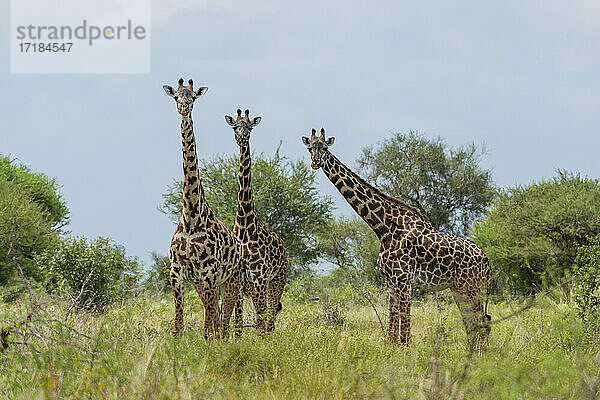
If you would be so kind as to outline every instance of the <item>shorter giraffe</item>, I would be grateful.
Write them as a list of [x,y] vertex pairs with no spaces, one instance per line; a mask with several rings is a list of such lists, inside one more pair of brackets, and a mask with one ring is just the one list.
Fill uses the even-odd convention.
[[[205,93],[208,88],[202,87],[194,92],[192,79],[185,87],[181,78],[177,90],[167,85],[162,86],[166,93],[176,101],[178,113],[182,115],[181,126],[183,157],[183,207],[180,219],[172,239],[170,249],[170,278],[175,304],[175,315],[173,331],[174,335],[181,335],[183,331],[184,283],[191,282],[197,291],[205,309],[204,337],[208,337],[220,332],[226,339],[229,332],[229,321],[239,296],[241,271],[241,244],[226,225],[220,222],[207,202],[198,167],[196,146],[191,115],[194,101]],[[222,308],[222,320],[219,310],[218,301],[219,287],[223,295]],[[241,314],[236,314],[236,331],[241,330]]]
[[[269,229],[255,209],[251,181],[251,154],[249,141],[252,130],[261,121],[261,117],[249,118],[249,109],[242,117],[242,112],[238,108],[236,120],[229,116],[225,116],[226,122],[233,128],[235,139],[240,149],[240,159],[238,205],[234,233],[242,244],[244,265],[243,280],[245,288],[252,298],[257,318],[256,326],[261,331],[265,330],[269,332],[274,331],[275,317],[281,307],[280,300],[285,286],[288,270],[287,252],[283,242],[278,235]],[[236,316],[241,306],[241,301],[236,310]]]
[[320,137],[313,128],[311,138],[301,137],[311,155],[313,169],[321,168],[330,180],[351,206],[371,228],[380,240],[378,267],[383,274],[389,290],[389,321],[388,336],[392,342],[398,341],[398,326],[400,322],[400,339],[403,344],[408,344],[410,336],[410,315],[412,288],[428,291],[437,291],[450,288],[463,318],[470,348],[486,340],[490,332],[489,315],[485,314],[482,298],[491,281],[491,271],[488,258],[478,246],[470,240],[439,231],[424,219],[413,207],[385,194],[365,181],[336,158],[328,149],[333,145],[335,137],[325,138],[325,130],[321,129]]

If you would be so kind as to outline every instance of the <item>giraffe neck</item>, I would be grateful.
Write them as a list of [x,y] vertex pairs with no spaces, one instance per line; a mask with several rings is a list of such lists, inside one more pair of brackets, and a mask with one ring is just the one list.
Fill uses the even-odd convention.
[[240,146],[240,162],[239,175],[238,206],[236,220],[240,226],[248,225],[248,218],[252,218],[254,207],[251,178],[251,156],[249,143]]
[[395,199],[391,198],[365,181],[327,150],[322,153],[322,168],[326,175],[350,205],[372,229],[380,239],[390,230],[389,224],[392,217],[397,217],[402,214],[411,212],[411,207],[402,203]]
[[196,226],[201,215],[206,216],[208,211],[203,188],[199,178],[198,164],[195,138],[193,130],[193,122],[191,116],[183,115],[181,125],[183,161],[183,206],[181,218],[185,231],[189,232]]

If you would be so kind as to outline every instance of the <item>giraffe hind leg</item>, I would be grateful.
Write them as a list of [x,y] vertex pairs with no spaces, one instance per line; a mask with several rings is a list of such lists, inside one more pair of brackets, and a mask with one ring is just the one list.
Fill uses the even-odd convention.
[[174,272],[175,268],[171,267],[170,279],[171,285],[174,298],[174,302],[175,312],[173,329],[172,333],[176,336],[181,336],[183,332],[183,322],[184,300],[184,292],[185,288],[180,276]]
[[240,284],[238,296],[235,308],[234,331],[234,335],[237,337],[241,336],[243,331],[243,311],[244,293],[242,288]]
[[196,284],[195,287],[202,301],[205,310],[204,333],[205,339],[209,339],[217,334],[219,330],[218,322],[218,297],[217,290],[213,288],[212,289],[206,288],[201,284]]
[[287,271],[282,271],[279,275],[269,283],[268,294],[268,302],[267,319],[266,323],[268,332],[274,331],[275,327],[275,321],[277,313],[282,310],[281,298],[284,290],[287,275]]
[[[238,306],[240,295],[239,279],[232,277],[228,282],[223,285],[222,294],[223,292],[222,305],[223,310],[222,317],[222,337],[226,339],[229,337],[229,326],[232,314],[234,310]],[[237,327],[233,328],[237,330]]]
[[491,316],[485,314],[482,301],[481,296],[475,293],[470,293],[466,291],[453,290],[453,296],[461,313],[463,322],[467,335],[467,342],[470,351],[480,351],[482,347],[487,341],[491,328],[489,323],[491,320]]
[[265,322],[267,310],[267,296],[265,288],[255,285],[251,289],[251,296],[253,303],[255,311],[256,317],[256,326],[257,330],[261,333],[265,333]]

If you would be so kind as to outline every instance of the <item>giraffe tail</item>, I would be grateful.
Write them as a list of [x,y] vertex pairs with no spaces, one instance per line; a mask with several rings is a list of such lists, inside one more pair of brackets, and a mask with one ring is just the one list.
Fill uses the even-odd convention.
[[490,295],[493,288],[493,283],[491,266],[490,265],[489,260],[486,256],[487,271],[486,282],[486,296],[484,308],[484,314],[487,321],[491,321],[491,315],[489,315],[487,310],[488,306],[489,300]]

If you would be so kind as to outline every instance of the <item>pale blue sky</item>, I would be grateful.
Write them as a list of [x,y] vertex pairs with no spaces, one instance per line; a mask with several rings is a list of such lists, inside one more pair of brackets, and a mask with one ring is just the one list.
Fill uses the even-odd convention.
[[[234,113],[236,108],[250,108],[251,114],[264,116],[251,141],[255,150],[271,154],[281,140],[284,155],[309,160],[299,138],[313,127],[323,127],[338,138],[331,151],[352,167],[361,148],[389,136],[389,131],[419,130],[429,136],[440,136],[453,146],[467,142],[486,143],[490,151],[483,162],[494,171],[494,180],[503,187],[554,175],[554,168],[570,169],[592,177],[600,177],[600,163],[597,158],[600,141],[600,2],[505,1],[435,2],[272,1],[251,6],[245,1],[154,1],[152,11],[152,73],[147,75],[10,75],[9,70],[9,0],[0,0],[3,22],[0,43],[0,150],[59,180],[73,216],[70,228],[74,234],[109,237],[126,246],[130,254],[147,260],[149,251],[167,252],[174,225],[156,209],[167,184],[182,176],[179,119],[174,103],[162,91],[161,84],[175,85],[179,76],[210,88],[208,93],[195,104],[194,117],[200,157],[239,150],[222,115]],[[321,191],[334,197],[342,214],[352,212],[319,170]]]

